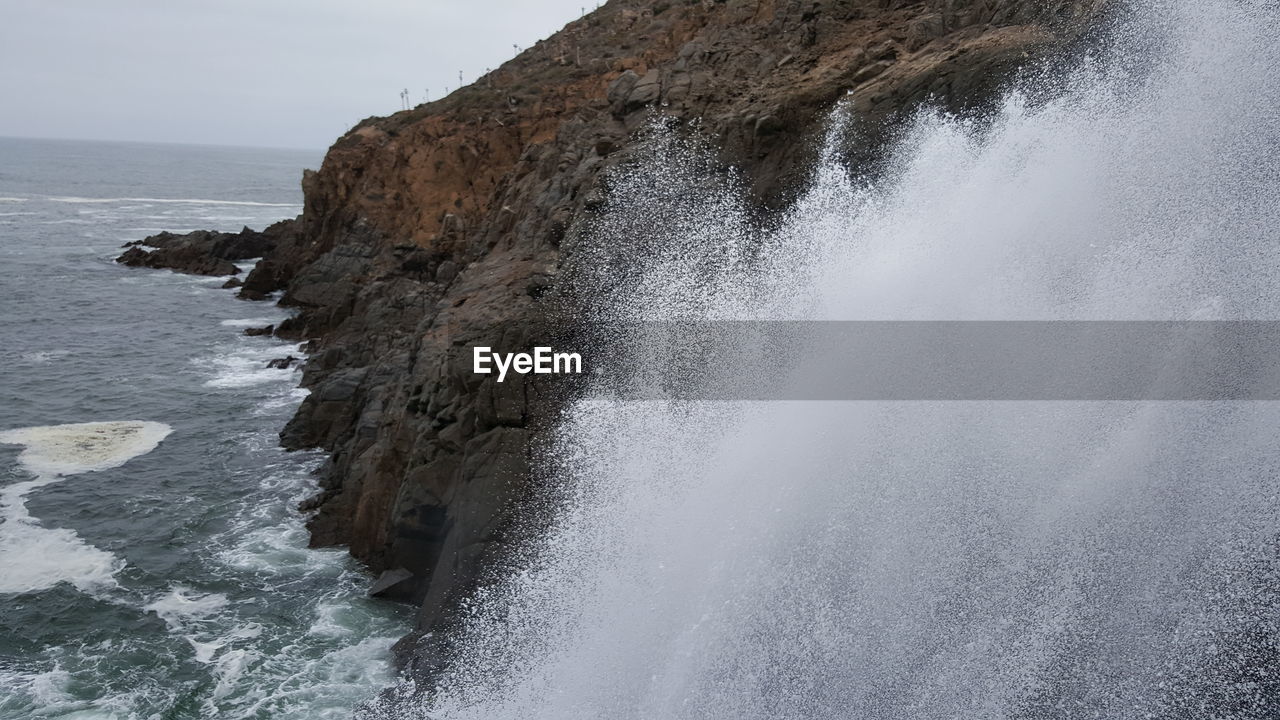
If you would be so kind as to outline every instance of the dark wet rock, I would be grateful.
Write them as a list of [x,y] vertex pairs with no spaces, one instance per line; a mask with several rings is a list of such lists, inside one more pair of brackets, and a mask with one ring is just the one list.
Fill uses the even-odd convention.
[[453,280],[457,275],[459,271],[459,267],[457,263],[451,260],[445,260],[439,264],[435,274],[436,281],[443,284],[447,284]]
[[260,232],[246,227],[236,233],[199,231],[183,234],[164,232],[127,244],[126,249],[115,261],[129,266],[172,270],[184,273],[214,276],[240,274],[240,269],[234,262],[260,257],[273,251],[280,239],[294,231],[295,221],[287,220],[275,224]]
[[[1007,0],[856,4],[833,0],[760,4],[747,0],[669,5],[659,14],[639,0],[615,0],[461,92],[409,111],[364,121],[333,144],[320,171],[305,176],[306,206],[299,233],[263,262],[261,292],[283,291],[281,302],[299,310],[276,334],[310,342],[314,350],[302,381],[312,391],[281,435],[286,447],[321,447],[331,452],[309,524],[314,545],[342,544],[377,572],[403,568],[407,595],[420,605],[417,639],[434,630],[428,644],[406,639],[402,658],[412,671],[430,675],[446,652],[451,607],[477,584],[510,540],[516,502],[539,491],[528,460],[531,446],[558,409],[555,392],[527,377],[499,384],[471,373],[466,352],[473,345],[521,348],[544,311],[569,301],[557,292],[577,239],[609,197],[604,174],[632,156],[651,117],[662,115],[713,140],[723,165],[739,170],[760,213],[780,210],[801,187],[831,109],[840,101],[853,118],[848,162],[872,170],[884,141],[913,109],[930,102],[954,112],[980,111],[1018,67],[1059,49],[1100,5],[1086,0],[1025,4]],[[550,50],[562,42],[576,48],[583,62],[562,64]],[[620,53],[616,37],[638,39]]]
[[242,332],[247,336],[271,336],[275,330],[275,325],[267,325],[267,326],[255,328],[247,328]]
[[238,267],[232,262],[209,255],[205,249],[194,245],[174,246],[148,251],[139,246],[133,246],[117,257],[116,262],[133,267],[142,267],[156,269],[168,269],[184,273],[210,276],[233,275],[240,272]]
[[149,251],[145,250],[138,246],[141,241],[134,242],[124,246],[127,250],[116,258],[116,262],[131,266],[146,266],[147,259],[150,255]]
[[245,279],[238,295],[241,299],[254,300],[265,300],[273,292],[280,289],[282,281],[278,274],[278,264],[270,259],[263,259],[252,268]]
[[382,572],[369,588],[368,593],[370,597],[382,597],[390,599],[407,599],[412,593],[413,585],[410,581],[414,578],[413,573],[403,568],[396,568]]
[[288,369],[294,365],[298,360],[295,356],[289,355],[282,358],[276,358],[268,361],[267,366],[268,368],[277,369]]
[[[854,119],[847,159],[853,165],[874,169],[879,147],[903,118],[925,102],[959,113],[980,110],[1018,67],[1056,50],[1099,5],[1089,1],[928,0],[916,3],[851,4],[834,0],[771,3],[768,10],[748,0],[670,5],[659,14],[646,2],[614,0],[545,43],[574,45],[585,62],[560,64],[549,51],[531,50],[460,94],[385,118],[365,120],[331,147],[322,169],[304,179],[307,200],[298,241],[273,254],[270,289],[283,290],[282,303],[300,310],[277,334],[314,343],[315,352],[302,380],[312,391],[281,436],[287,447],[323,447],[332,453],[310,523],[314,544],[343,544],[377,572],[400,567],[412,573],[413,598],[420,603],[419,632],[448,626],[449,608],[482,577],[487,559],[501,556],[517,499],[538,492],[527,458],[530,445],[558,408],[554,395],[530,379],[497,383],[470,373],[465,352],[474,344],[519,348],[545,307],[561,307],[558,286],[587,221],[609,200],[604,174],[633,156],[649,118],[661,114],[714,140],[724,167],[737,167],[761,213],[781,209],[802,185],[827,117],[838,101]],[[423,649],[405,656],[419,670],[432,666]],[[615,38],[647,38],[619,53]]]
[[[363,121],[334,143],[319,171],[303,173],[304,214],[280,231],[239,290],[242,298],[263,299],[275,294],[297,314],[277,326],[275,335],[307,343],[302,385],[312,391],[280,434],[285,448],[322,448],[331,455],[319,476],[320,492],[307,506],[313,545],[344,545],[375,572],[404,570],[395,593],[419,604],[417,628],[400,646],[402,661],[413,674],[429,675],[447,661],[452,612],[511,543],[517,503],[537,496],[543,484],[530,465],[531,448],[558,413],[560,394],[528,375],[500,384],[470,371],[469,347],[482,344],[515,351],[528,345],[549,308],[572,309],[574,298],[560,287],[587,226],[609,201],[607,174],[638,154],[651,119],[665,116],[676,132],[696,132],[713,142],[718,162],[744,178],[753,210],[764,216],[784,209],[804,183],[830,114],[838,104],[849,117],[851,131],[842,158],[860,172],[874,174],[886,141],[923,104],[978,116],[1017,69],[1062,50],[1102,5],[1101,0],[930,0],[887,2],[729,0],[665,4],[661,12],[642,0],[613,0],[464,89],[418,108]],[[130,248],[121,256],[146,265],[142,248]]]
[[240,287],[243,285],[243,281],[237,277],[232,277],[227,280],[221,287],[223,289],[232,289]]
[[618,146],[616,140],[612,138],[602,138],[597,140],[594,146],[594,150],[600,157],[606,157],[617,149]]

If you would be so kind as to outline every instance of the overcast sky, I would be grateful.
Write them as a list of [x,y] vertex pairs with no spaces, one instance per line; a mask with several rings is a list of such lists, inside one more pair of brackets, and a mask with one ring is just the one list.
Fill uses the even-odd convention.
[[0,136],[72,138],[242,145],[323,149],[361,118],[400,110],[400,90],[407,88],[415,105],[429,89],[432,99],[457,86],[460,69],[467,83],[513,56],[513,43],[525,48],[581,15],[585,0],[62,0],[0,0]]

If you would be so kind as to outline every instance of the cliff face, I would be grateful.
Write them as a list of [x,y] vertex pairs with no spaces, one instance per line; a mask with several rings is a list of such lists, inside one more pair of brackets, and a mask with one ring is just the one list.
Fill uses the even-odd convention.
[[665,1],[614,0],[472,84],[441,100],[385,118],[368,119],[333,144],[320,170],[305,177],[306,205],[299,224],[247,278],[242,293],[249,298],[283,288],[283,302],[302,311],[277,332],[313,341],[303,383],[313,391],[281,436],[288,447],[322,447],[330,452],[310,527],[315,545],[343,544],[376,571],[404,569],[388,578],[386,594],[420,604],[419,630],[436,627],[500,545],[514,498],[537,491],[528,456],[536,429],[557,411],[555,399],[521,375],[502,383],[470,373],[470,345],[516,350],[529,339],[527,329],[556,295],[558,277],[582,227],[608,196],[604,173],[634,152],[634,134],[655,112],[689,124],[714,141],[723,162],[740,168],[762,210],[779,207],[797,190],[826,113],[844,97],[864,132],[855,162],[869,162],[893,119],[927,99],[960,111],[980,104],[1014,68],[1073,39],[1102,0],[783,0]]

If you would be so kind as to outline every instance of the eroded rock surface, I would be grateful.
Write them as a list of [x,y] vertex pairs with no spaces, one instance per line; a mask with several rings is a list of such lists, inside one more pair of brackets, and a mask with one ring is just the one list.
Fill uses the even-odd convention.
[[[214,276],[237,275],[240,271],[235,262],[263,257],[274,251],[281,238],[294,233],[295,221],[286,219],[259,232],[246,227],[236,234],[210,231],[196,231],[179,235],[167,231],[124,245],[125,250],[115,261],[130,266],[172,270],[183,273]],[[226,287],[237,287],[228,280]]]
[[608,197],[607,172],[637,153],[638,134],[656,113],[712,140],[725,167],[737,167],[762,213],[783,207],[801,186],[830,109],[842,99],[854,117],[858,141],[849,148],[849,162],[872,167],[896,120],[926,101],[960,113],[980,109],[1018,67],[1063,50],[1100,10],[1102,0],[804,0],[612,1],[463,89],[419,108],[361,122],[331,147],[320,170],[304,175],[305,210],[245,279],[240,296],[257,299],[283,289],[282,303],[301,312],[275,329],[278,335],[311,341],[302,383],[312,391],[281,436],[288,448],[322,447],[332,454],[321,478],[322,493],[306,504],[315,545],[343,544],[376,572],[396,571],[378,592],[420,605],[418,632],[401,645],[410,668],[430,673],[442,647],[415,640],[425,630],[444,628],[454,602],[480,579],[487,560],[500,555],[515,500],[537,492],[538,478],[531,476],[530,447],[557,409],[556,398],[524,375],[500,383],[470,373],[470,345],[519,349],[546,308],[557,302],[558,282],[585,225]]

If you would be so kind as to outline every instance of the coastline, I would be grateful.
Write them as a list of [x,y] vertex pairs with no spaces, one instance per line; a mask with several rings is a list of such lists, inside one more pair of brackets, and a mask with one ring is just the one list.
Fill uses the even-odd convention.
[[[281,321],[289,314],[281,308],[245,304],[219,288],[222,277],[135,270],[112,262],[122,243],[168,228],[262,226],[302,210],[294,168],[309,161],[310,154],[172,147],[157,149],[111,144],[4,141],[3,216],[4,295],[14,311],[4,315],[4,428],[7,439],[38,440],[51,464],[13,444],[0,447],[7,482],[1,578],[7,591],[0,643],[0,716],[204,714],[254,718],[255,707],[270,707],[273,717],[349,717],[353,705],[396,678],[386,651],[411,621],[404,607],[367,599],[368,572],[340,549],[309,551],[303,517],[292,508],[313,493],[321,453],[285,453],[277,434],[301,401],[297,374],[265,367],[270,359],[296,352],[296,342],[244,337],[243,328]],[[125,439],[118,452],[83,442],[135,427],[154,440],[162,428],[173,428],[157,445]]]
[[[273,329],[276,336],[305,343],[309,353],[301,384],[311,392],[280,436],[288,449],[319,448],[328,453],[318,496],[305,503],[313,546],[342,545],[384,580],[381,595],[419,607],[416,627],[400,646],[401,664],[419,677],[432,676],[444,658],[452,608],[476,586],[510,540],[513,507],[539,487],[530,455],[559,406],[531,380],[509,378],[500,385],[469,373],[471,345],[518,349],[530,339],[509,328],[535,325],[550,309],[575,308],[575,254],[594,218],[610,201],[610,173],[650,151],[649,126],[659,116],[683,133],[710,140],[716,160],[710,176],[740,176],[761,217],[780,211],[794,197],[836,102],[853,118],[845,150],[852,165],[873,173],[897,122],[927,102],[960,114],[982,108],[1020,68],[1063,54],[1103,5],[1097,2],[1056,2],[1035,11],[1013,1],[988,4],[926,3],[930,8],[889,8],[874,14],[829,2],[775,9],[770,17],[748,2],[676,6],[658,13],[645,3],[615,0],[446,98],[383,118],[366,119],[332,145],[319,171],[304,173],[304,214],[271,227],[271,247],[254,247],[260,259],[237,290],[241,297],[263,299],[274,293],[298,315]],[[199,267],[201,251],[137,261]],[[203,238],[204,255],[230,260],[227,239]],[[616,54],[617,37],[641,38]]]

